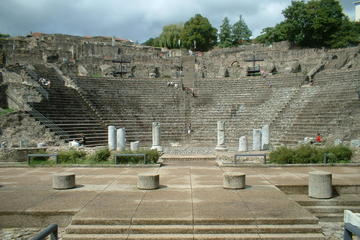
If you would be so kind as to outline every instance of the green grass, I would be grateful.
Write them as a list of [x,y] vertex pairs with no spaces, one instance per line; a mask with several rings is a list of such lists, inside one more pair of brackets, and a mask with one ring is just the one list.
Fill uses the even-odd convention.
[[15,110],[8,108],[6,109],[1,109],[0,111],[0,115],[5,115],[10,113],[15,112]]

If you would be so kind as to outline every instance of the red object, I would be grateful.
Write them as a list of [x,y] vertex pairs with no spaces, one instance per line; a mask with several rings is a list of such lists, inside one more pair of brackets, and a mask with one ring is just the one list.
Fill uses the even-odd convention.
[[320,143],[322,140],[320,135],[317,135],[315,141],[318,143]]

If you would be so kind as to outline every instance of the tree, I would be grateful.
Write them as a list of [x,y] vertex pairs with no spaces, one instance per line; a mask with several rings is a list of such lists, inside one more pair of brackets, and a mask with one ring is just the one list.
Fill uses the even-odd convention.
[[228,47],[232,46],[232,34],[231,27],[229,21],[230,20],[226,17],[225,17],[221,26],[220,25],[219,42],[219,46],[222,47]]
[[158,37],[156,38],[150,38],[141,45],[150,46],[157,47],[161,46],[159,44],[159,39]]
[[201,14],[197,14],[189,20],[184,24],[184,28],[181,34],[182,47],[183,46],[192,50],[205,51],[210,49],[216,45],[217,39],[217,29],[212,26],[207,18],[200,15]]
[[302,1],[292,1],[291,5],[283,11],[283,13],[285,20],[273,28],[264,29],[263,34],[255,40],[259,42],[269,42],[287,40],[299,46],[308,47],[329,47],[331,48],[344,47],[358,43],[359,39],[360,33],[355,31],[356,27],[356,23],[352,22],[343,14],[341,4],[336,0],[311,0],[306,2]]
[[233,45],[238,45],[244,42],[245,41],[249,41],[252,34],[251,30],[248,27],[241,15],[240,14],[239,19],[232,27],[232,34],[231,36]]
[[159,37],[159,43],[160,47],[165,47],[170,49],[179,48],[180,48],[180,36],[183,29],[183,24],[172,24],[163,27],[163,31]]
[[0,33],[0,38],[7,38],[11,36],[8,34],[4,34]]

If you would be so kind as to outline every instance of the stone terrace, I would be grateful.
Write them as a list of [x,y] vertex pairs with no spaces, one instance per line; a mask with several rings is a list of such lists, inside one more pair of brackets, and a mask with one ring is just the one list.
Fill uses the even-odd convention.
[[[308,172],[316,170],[325,170],[333,173],[333,185],[338,186],[348,186],[348,190],[360,181],[359,167],[312,167],[258,168],[219,168],[212,162],[202,162],[201,166],[196,164],[179,165],[169,162],[165,167],[148,169],[110,168],[0,168],[0,227],[44,227],[50,223],[57,223],[63,227],[67,226],[63,239],[264,239],[325,239],[318,224],[318,220],[295,200],[307,201],[307,197],[286,194],[279,189],[288,189],[284,192],[307,185]],[[240,171],[247,174],[247,188],[242,190],[226,190],[222,188],[222,175],[224,171]],[[51,186],[52,174],[66,171],[75,173],[77,177],[77,188],[68,190],[53,190]],[[161,188],[157,190],[145,191],[136,189],[137,174],[150,171],[159,172]],[[335,202],[336,198],[322,202]],[[355,199],[359,199],[359,195],[354,195]]]

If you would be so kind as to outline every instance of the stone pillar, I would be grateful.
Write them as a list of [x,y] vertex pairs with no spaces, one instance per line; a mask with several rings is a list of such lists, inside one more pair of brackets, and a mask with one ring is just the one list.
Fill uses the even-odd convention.
[[220,151],[226,151],[228,150],[225,144],[225,122],[223,121],[218,121],[217,124],[217,145],[215,149],[215,150]]
[[270,134],[269,125],[264,125],[261,130],[261,149],[264,150],[269,150],[270,138]]
[[138,151],[139,149],[139,141],[134,141],[136,142],[130,142],[130,150],[133,151]]
[[108,147],[110,151],[115,150],[116,150],[116,127],[114,126],[108,126]]
[[54,189],[70,189],[75,187],[75,174],[73,173],[57,173],[59,174],[54,174],[53,177],[52,185]]
[[228,189],[241,189],[245,188],[245,175],[244,173],[232,172],[225,172],[223,175],[223,188]]
[[152,145],[151,149],[156,149],[157,151],[161,151],[163,150],[161,146],[160,145],[160,123],[158,122],[153,122],[152,125]]
[[239,147],[238,151],[244,152],[248,151],[248,146],[247,137],[245,136],[243,136],[239,138]]
[[309,174],[308,193],[309,197],[318,198],[322,199],[323,198],[331,198],[332,196],[332,174],[328,172],[320,171],[309,172]]
[[261,129],[253,129],[253,150],[256,151],[260,151],[261,149]]
[[117,129],[117,150],[120,151],[124,151],[126,147],[126,133],[125,128],[121,128]]

